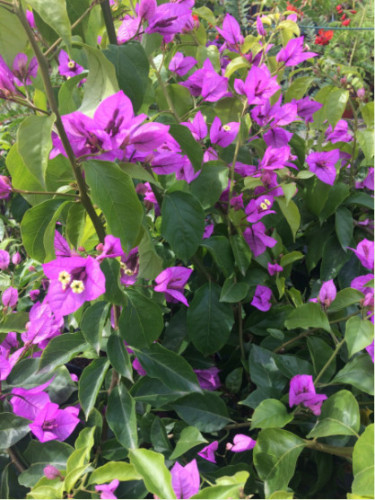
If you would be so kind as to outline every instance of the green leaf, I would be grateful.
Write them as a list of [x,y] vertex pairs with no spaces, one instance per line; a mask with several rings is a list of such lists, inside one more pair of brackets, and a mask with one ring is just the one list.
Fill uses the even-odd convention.
[[244,486],[244,481],[243,483],[224,485],[220,485],[210,486],[202,489],[195,495],[190,498],[193,499],[226,499],[239,498]]
[[242,275],[245,276],[248,268],[251,262],[251,252],[248,245],[245,241],[242,235],[236,234],[237,235],[230,236],[229,239],[233,253],[234,257],[235,263]]
[[143,216],[143,208],[136,193],[132,179],[120,169],[120,167],[114,163],[106,162],[101,162],[92,160],[85,163],[85,168],[86,180],[91,190],[91,195],[94,203],[98,205],[105,215],[108,225],[108,232],[114,236],[119,237],[124,250],[127,252],[135,245],[141,227]]
[[370,424],[361,435],[354,446],[353,455],[353,468],[354,480],[352,484],[352,491],[356,498],[360,498],[356,495],[363,495],[372,498],[374,497],[374,424]]
[[138,179],[139,180],[148,182],[153,184],[160,188],[162,188],[161,184],[155,179],[154,175],[146,170],[141,164],[137,163],[129,163],[119,162],[121,169],[127,174],[134,179]]
[[84,75],[80,74],[66,80],[61,86],[59,90],[58,97],[58,107],[60,115],[70,114],[74,112],[81,106],[82,102],[82,95],[78,85],[83,78]]
[[104,465],[95,469],[89,477],[88,484],[102,484],[111,482],[113,479],[117,479],[122,482],[123,481],[132,481],[142,479],[139,473],[136,472],[134,465],[126,462],[109,462]]
[[55,259],[56,257],[54,245],[54,241],[56,229],[56,225],[58,221],[64,219],[64,216],[72,205],[72,202],[66,201],[61,203],[55,212],[52,218],[48,224],[45,230],[43,238],[43,243],[46,254],[44,260],[49,261]]
[[244,57],[240,56],[236,57],[229,62],[225,69],[225,74],[224,76],[229,79],[231,75],[237,71],[244,68],[250,68],[250,64]]
[[[216,161],[205,162],[201,172],[197,178],[193,180],[190,186],[192,193],[201,203],[203,208],[207,209],[215,204],[219,199],[222,193],[228,185],[229,168],[222,162]],[[206,188],[210,185],[210,189]]]
[[293,499],[294,497],[294,496],[293,492],[285,491],[281,490],[277,490],[269,496],[269,499],[281,500],[282,499]]
[[325,242],[323,249],[322,261],[320,269],[320,279],[323,281],[328,281],[335,278],[345,264],[351,257],[351,252],[345,252],[342,247],[335,235],[333,235]]
[[315,177],[305,182],[307,187],[306,192],[305,199],[307,207],[314,215],[319,216],[327,201],[331,188],[331,186],[327,184],[322,182],[316,177]]
[[88,345],[80,332],[74,333],[66,333],[53,338],[49,342],[47,346],[44,350],[40,360],[40,370],[48,368],[49,372],[58,366],[66,363],[79,354],[85,351],[88,347]]
[[230,245],[227,238],[223,236],[213,236],[209,238],[202,241],[201,246],[208,249],[218,267],[223,273],[227,277],[231,275],[234,271],[233,262],[233,257]]
[[281,428],[293,420],[293,414],[289,414],[286,409],[283,403],[275,399],[266,399],[260,403],[260,404],[255,410],[252,417],[251,429],[258,428],[264,429],[265,428]]
[[110,364],[106,358],[99,358],[92,361],[83,371],[80,377],[78,387],[78,394],[80,405],[86,416],[87,421],[88,416],[95,404],[98,393],[103,383],[105,376]]
[[231,423],[231,419],[229,418],[226,404],[224,402],[216,393],[208,391],[203,394],[190,394],[180,399],[171,405],[181,419],[191,426],[195,426],[199,431],[208,433],[218,431],[227,425]]
[[275,360],[275,354],[272,352],[259,346],[254,344],[252,345],[249,357],[249,369],[251,381],[259,387],[273,388],[282,391],[286,385],[287,379],[280,372]]
[[17,16],[12,12],[5,9],[1,9],[0,22],[0,53],[5,60],[9,67],[12,67],[13,61],[17,54],[23,52],[28,41],[27,36]]
[[32,465],[20,474],[18,479],[20,484],[26,487],[33,487],[39,479],[41,479],[44,475],[44,468],[48,465],[52,465],[60,470],[64,470],[66,466],[67,460],[73,451],[73,449],[69,444],[57,441],[56,440],[42,443],[32,439],[24,453],[25,459]]
[[232,308],[229,304],[221,303],[220,298],[221,288],[212,282],[208,282],[198,289],[195,293],[187,313],[187,320],[188,334],[194,345],[198,350],[206,355],[214,353],[222,348],[228,340],[234,321]]
[[108,45],[103,52],[105,56],[113,65],[115,69],[119,87],[132,102],[135,113],[141,107],[148,84],[149,62],[146,54],[141,44],[137,42],[130,41],[122,45]]
[[84,44],[82,44],[86,52],[88,58],[89,74],[84,89],[84,95],[81,107],[78,109],[83,113],[92,116],[100,103],[108,97],[116,93],[119,89],[117,81],[115,69],[113,65],[105,56],[101,50]]
[[110,428],[113,432],[117,440],[126,448],[136,448],[138,440],[137,427],[137,421],[135,407],[135,401],[128,392],[125,385],[122,383],[114,388],[111,393],[108,400],[108,405],[106,413],[106,417]]
[[331,330],[328,319],[326,315],[322,310],[320,305],[316,303],[307,303],[293,310],[285,322],[285,327],[290,330],[292,329],[299,328],[307,329],[310,328],[320,328],[328,332],[332,331]]
[[233,278],[227,278],[224,283],[221,291],[220,298],[220,302],[236,303],[241,301],[246,297],[250,287],[247,283],[243,282],[235,282]]
[[162,382],[160,380],[151,378],[147,376],[142,376],[133,387],[131,393],[136,400],[151,405],[156,408],[159,408],[188,394],[186,391],[173,391]]
[[120,336],[116,334],[112,334],[108,339],[107,346],[107,355],[110,362],[114,369],[123,376],[127,378],[131,381],[133,381],[132,376],[132,366],[129,355]]
[[141,350],[135,349],[134,351],[137,357],[148,376],[161,380],[166,386],[175,391],[202,392],[195,374],[189,363],[179,355],[163,347],[159,344],[152,344],[150,348]]
[[341,390],[331,396],[323,403],[321,413],[314,427],[307,436],[307,438],[314,438],[338,435],[352,435],[357,436],[360,426],[360,416],[358,403],[352,393],[346,390]]
[[45,23],[47,23],[64,41],[68,46],[70,45],[71,35],[71,28],[69,18],[67,13],[65,0],[57,0],[53,2],[47,2],[43,0],[28,0],[28,4],[38,13]]
[[325,220],[330,216],[335,213],[340,206],[349,195],[350,194],[350,190],[348,185],[341,182],[337,182],[330,189],[328,198],[320,214],[319,213],[319,218],[321,222]]
[[169,133],[173,136],[180,146],[183,153],[187,155],[193,166],[195,171],[197,171],[201,168],[202,164],[203,156],[203,152],[201,147],[198,142],[194,139],[189,129],[182,125],[170,125]]
[[0,324],[0,333],[8,334],[10,332],[15,332],[22,333],[26,330],[25,326],[29,319],[29,314],[26,312],[17,312],[19,313],[14,313],[6,315]]
[[353,235],[354,226],[352,212],[345,207],[339,207],[335,215],[335,224],[336,234],[339,241],[344,251],[346,251],[351,242]]
[[149,280],[155,279],[162,271],[162,260],[156,252],[153,241],[147,229],[144,229],[143,237],[138,245],[139,257],[139,270],[138,277]]
[[86,340],[95,350],[99,354],[100,347],[103,329],[108,315],[109,304],[103,301],[99,301],[88,307],[84,312],[80,325],[83,335]]
[[106,291],[104,295],[105,299],[112,304],[123,306],[124,305],[125,297],[123,292],[123,288],[120,282],[120,262],[114,259],[104,259],[101,264],[101,269],[105,275]]
[[254,464],[260,478],[264,483],[266,497],[269,498],[272,493],[278,490],[286,490],[290,481],[294,474],[297,460],[305,445],[304,440],[297,436],[287,431],[279,429],[264,429],[259,434],[257,438],[257,443],[253,452],[254,460]]
[[345,335],[345,339],[348,349],[349,357],[362,350],[372,342],[374,334],[374,330],[371,321],[362,319],[358,316],[354,316],[349,319],[346,324]]
[[8,376],[6,380],[7,387],[21,387],[25,389],[30,389],[42,384],[48,381],[51,377],[50,372],[44,373],[38,372],[40,360],[39,358],[27,358],[19,360],[13,368],[11,372]]
[[0,441],[2,449],[6,449],[12,446],[22,439],[26,435],[31,431],[29,427],[30,421],[24,418],[22,418],[11,413],[0,413]]
[[357,192],[352,195],[347,199],[345,204],[347,205],[354,204],[358,205],[363,206],[370,209],[371,210],[373,210],[373,204],[374,206],[373,198],[367,193],[361,192]]
[[162,216],[161,233],[171,246],[177,257],[181,258],[182,260],[187,261],[196,251],[202,239],[204,228],[204,212],[198,200],[191,194],[179,191],[175,191],[166,195],[164,198],[161,210]]
[[314,114],[314,128],[319,129],[321,128],[325,120],[326,120],[334,127],[342,116],[346,107],[349,96],[349,91],[331,85],[327,85],[318,91],[318,92],[315,96],[315,100],[323,104],[323,107]]
[[280,265],[285,268],[287,266],[295,262],[304,258],[304,256],[301,252],[297,251],[293,251],[283,256],[280,261]]
[[21,227],[22,241],[26,251],[30,257],[40,262],[44,261],[46,254],[44,246],[40,244],[43,239],[49,224],[59,207],[65,200],[59,198],[46,201],[27,210],[21,222]]
[[[191,95],[188,89],[184,87],[179,84],[174,83],[172,84],[166,85],[166,90],[173,105],[175,111],[180,119],[193,108],[193,100]],[[164,95],[162,88],[158,87],[155,93],[155,99],[160,111],[170,111],[169,105]]]
[[357,136],[358,142],[365,156],[365,159],[368,164],[370,164],[373,162],[374,152],[374,130],[370,130],[364,129],[366,130],[357,130]]
[[45,175],[48,163],[48,158],[52,145],[51,133],[55,118],[54,114],[47,116],[41,116],[33,115],[26,118],[21,124],[17,132],[18,150],[27,168],[35,178],[39,181],[42,186],[45,186]]
[[175,499],[176,496],[172,487],[172,483],[171,474],[165,465],[164,459],[163,455],[147,449],[133,449],[129,451],[130,464],[133,464],[136,470],[142,477],[148,491],[161,498],[166,498]]
[[127,290],[126,294],[128,301],[120,317],[119,324],[120,331],[122,338],[132,346],[140,348],[147,347],[157,340],[164,326],[163,318],[161,308],[156,302],[134,290]]
[[175,460],[188,451],[196,446],[205,443],[209,442],[205,439],[197,428],[192,426],[189,426],[183,429],[177,442],[175,448],[173,452],[169,458],[169,460]]
[[314,77],[304,76],[306,77],[301,77],[294,79],[288,87],[284,97],[285,102],[289,102],[293,99],[302,99],[302,98],[310,87],[314,81]]
[[345,288],[345,289],[338,291],[335,300],[333,301],[328,309],[328,313],[339,311],[348,307],[351,305],[358,303],[364,298],[364,294],[357,290],[350,288]]
[[[15,189],[42,192],[45,188],[30,171],[26,165],[18,151],[18,144],[16,143],[11,148],[6,158],[6,166],[12,178],[12,185]],[[51,198],[51,195],[42,195],[28,194],[30,195],[23,194],[22,197],[28,201],[32,205],[36,205]]]
[[374,395],[374,377],[373,364],[371,359],[367,352],[366,353],[362,353],[350,360],[337,374],[332,381],[331,384],[350,384],[364,392],[371,395]]
[[300,213],[296,204],[291,200],[287,203],[284,197],[278,197],[277,200],[279,206],[282,213],[286,219],[292,232],[293,240],[295,242],[296,234],[300,226],[301,221],[301,217]]
[[[307,338],[307,343],[313,365],[314,370],[313,374],[318,375],[330,358],[333,352],[333,351],[329,344],[320,338],[315,336],[311,336]],[[336,371],[336,360],[335,357],[323,374],[321,378],[321,382],[328,382],[332,377]]]

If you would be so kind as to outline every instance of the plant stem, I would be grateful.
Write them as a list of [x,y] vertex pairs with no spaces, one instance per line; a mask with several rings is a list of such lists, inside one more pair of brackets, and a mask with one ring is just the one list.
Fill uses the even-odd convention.
[[14,464],[18,471],[22,473],[22,472],[26,470],[26,468],[22,465],[17,456],[11,447],[10,446],[7,450],[7,452],[10,458],[12,463]]
[[247,422],[240,423],[230,424],[224,427],[224,430],[228,430],[242,428],[248,427],[251,425],[251,421]]
[[[79,25],[82,21],[91,11],[99,2],[101,0],[94,0],[90,5],[83,13],[71,26],[72,30]],[[61,43],[62,39],[63,38],[59,38],[44,52],[44,56],[46,57]]]
[[239,302],[237,305],[237,312],[238,328],[239,340],[241,355],[242,360],[245,365],[246,362],[246,355],[244,346],[243,335],[243,331],[242,310],[242,306]]
[[100,3],[102,11],[104,20],[109,41],[111,45],[117,45],[117,37],[113,21],[112,14],[109,2],[109,0],[104,0]]
[[50,191],[34,191],[24,190],[14,189],[13,187],[12,192],[13,192],[21,194],[30,195],[53,195],[67,197],[78,198],[79,200],[79,195],[77,194],[62,193]]
[[307,330],[303,332],[295,337],[285,342],[275,349],[274,350],[273,352],[278,353],[283,351],[285,347],[299,340],[312,334],[317,330],[315,329],[310,329],[312,330]]
[[335,348],[335,349],[330,357],[319,373],[314,381],[315,386],[319,381],[331,363],[338,353],[341,347],[345,342],[345,339],[344,339],[338,343]]
[[169,95],[166,87],[161,77],[160,73],[156,67],[152,57],[150,57],[149,60],[151,67],[155,70],[158,82],[162,90],[163,94],[172,113],[177,121],[178,122],[180,122],[180,119],[176,111],[172,101]]
[[34,37],[34,35],[29,25],[19,0],[13,0],[14,9],[26,33],[38,61],[49,105],[56,117],[56,127],[65,150],[73,170],[74,175],[76,179],[80,195],[81,201],[89,216],[94,226],[99,239],[102,243],[104,241],[105,233],[104,227],[96,212],[94,207],[87,193],[85,181],[81,171],[76,162],[75,156],[61,119],[49,75],[49,70],[46,58],[43,55]]
[[353,452],[353,447],[339,447],[327,445],[316,441],[317,440],[305,440],[306,447],[311,449],[338,456],[347,458],[351,459]]

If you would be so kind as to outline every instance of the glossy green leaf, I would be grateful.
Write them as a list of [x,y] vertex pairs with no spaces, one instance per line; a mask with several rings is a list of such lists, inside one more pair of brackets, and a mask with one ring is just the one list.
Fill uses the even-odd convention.
[[220,303],[220,296],[221,290],[219,286],[209,281],[196,291],[187,313],[187,320],[188,334],[194,345],[198,350],[206,355],[211,354],[219,350],[224,346],[228,339],[234,322],[232,307],[228,304]]
[[307,91],[310,87],[314,81],[314,77],[304,76],[305,77],[300,77],[293,80],[291,84],[289,85],[285,94],[285,102],[289,102],[293,99],[302,99]]
[[137,291],[133,290],[127,290],[126,294],[127,300],[127,304],[120,317],[119,324],[120,332],[123,339],[131,346],[141,348],[150,346],[159,336],[162,330],[164,325],[162,313],[160,306],[154,301]]
[[106,291],[104,295],[104,299],[113,304],[120,306],[124,305],[125,300],[125,296],[123,291],[123,287],[120,281],[120,262],[114,259],[104,259],[101,264],[101,269],[105,275]]
[[315,100],[323,104],[323,107],[314,114],[314,128],[319,129],[323,124],[326,119],[334,127],[343,114],[349,97],[349,91],[344,89],[338,88],[332,85],[327,85],[319,90],[315,96]]
[[266,349],[254,344],[252,345],[249,357],[249,369],[251,381],[259,387],[273,388],[280,391],[284,389],[287,381],[287,378],[282,375],[276,363],[274,353]]
[[92,160],[85,163],[85,178],[91,190],[91,195],[94,202],[103,212],[106,218],[108,226],[108,232],[114,236],[119,237],[123,247],[126,252],[130,250],[135,244],[140,230],[143,217],[143,208],[136,193],[132,179],[120,169],[120,167],[114,163],[106,162],[101,162]]
[[139,259],[139,269],[138,278],[141,278],[149,280],[154,279],[162,272],[162,260],[155,250],[154,243],[147,229],[143,228],[144,230],[142,239],[138,245]]
[[85,414],[87,419],[90,412],[95,404],[98,393],[103,383],[107,371],[110,365],[109,361],[104,358],[99,358],[92,361],[83,371],[80,377],[78,385],[78,396],[81,407]]
[[328,332],[331,331],[327,316],[322,310],[319,304],[315,303],[307,303],[293,310],[285,322],[286,329],[305,328],[303,329],[314,328],[320,328]]
[[66,0],[57,0],[53,2],[46,2],[43,0],[31,0],[27,2],[40,16],[44,22],[48,24],[64,41],[68,45],[70,44],[71,36],[71,28],[69,19],[66,8]]
[[223,273],[227,277],[231,275],[234,271],[233,262],[233,257],[230,245],[227,238],[223,236],[210,236],[212,237],[202,240],[201,246],[208,249],[218,267]]
[[248,284],[244,282],[235,282],[233,278],[227,278],[224,283],[221,291],[220,298],[220,302],[236,303],[239,302],[245,298],[250,288]]
[[357,316],[349,318],[346,324],[345,334],[345,338],[348,349],[349,357],[362,350],[372,342],[374,335],[374,331],[373,324],[368,320],[364,320]]
[[231,484],[227,485],[220,485],[210,486],[202,489],[195,495],[190,498],[195,499],[225,499],[240,498],[240,493],[243,489],[244,483],[240,483],[236,485]]
[[297,436],[287,431],[280,429],[264,429],[258,434],[257,443],[253,451],[254,459],[254,464],[260,478],[264,482],[265,492],[267,498],[274,492],[278,490],[286,490],[290,481],[294,474],[297,460],[305,445],[304,440]]
[[161,498],[166,498],[175,499],[176,496],[172,487],[171,474],[165,465],[164,459],[163,455],[147,449],[131,449],[129,452],[130,463],[133,464],[136,470],[142,477],[148,491]]
[[115,69],[119,87],[132,102],[134,111],[136,111],[141,107],[148,84],[149,62],[146,54],[141,44],[133,41],[130,41],[122,45],[108,45],[103,52],[105,56],[113,65]]
[[25,326],[29,319],[29,314],[26,312],[19,312],[15,313],[9,314],[4,317],[0,324],[0,333],[8,334],[10,332],[17,332],[22,333],[26,330]]
[[281,428],[283,427],[293,420],[293,414],[289,414],[286,409],[283,403],[275,399],[266,399],[260,403],[260,404],[255,410],[252,417],[251,429],[258,428],[264,429],[267,428]]
[[284,197],[278,197],[277,200],[279,206],[282,213],[286,219],[292,232],[293,240],[295,240],[297,232],[300,226],[301,220],[301,216],[297,206],[292,200],[287,204]]
[[105,56],[101,50],[87,45],[82,44],[87,55],[88,61],[89,72],[87,80],[85,84],[83,101],[79,110],[85,114],[92,116],[100,103],[106,98],[116,93],[119,89],[115,69],[113,65]]
[[283,256],[282,257],[280,261],[280,265],[285,268],[287,266],[295,262],[304,258],[304,256],[301,252],[297,251],[293,251]]
[[[201,203],[203,208],[207,209],[216,203],[227,186],[228,182],[229,168],[223,162],[217,161],[212,161],[204,163],[200,174],[190,185],[192,193],[197,197]],[[210,186],[209,190],[206,186]]]
[[362,495],[372,498],[374,497],[374,424],[370,424],[361,435],[354,446],[353,455],[353,468],[354,480],[352,484],[352,491],[354,495]]
[[[314,370],[313,374],[317,376],[328,361],[332,354],[333,350],[326,341],[317,336],[309,336],[307,339],[307,344],[310,354],[313,365]],[[336,371],[336,359],[333,359],[323,374],[321,378],[321,382],[328,382],[332,377]]]
[[94,470],[89,477],[88,484],[101,484],[108,483],[117,478],[120,481],[130,481],[142,479],[141,478],[140,474],[136,472],[134,465],[126,462],[109,462],[104,465]]
[[129,355],[124,345],[124,341],[117,334],[113,334],[108,338],[107,347],[107,355],[110,362],[114,369],[123,376],[127,378],[132,382],[132,366]]
[[[181,118],[192,109],[193,105],[193,100],[191,95],[188,89],[176,83],[173,83],[165,86],[166,90],[172,103],[177,115]],[[169,104],[166,99],[162,88],[158,87],[155,93],[155,99],[160,111],[170,111]]]
[[342,246],[334,234],[325,242],[323,249],[322,261],[320,269],[320,279],[323,281],[327,281],[336,277],[344,265],[349,260],[351,256],[351,252],[345,252],[342,248]]
[[353,236],[354,225],[353,218],[351,211],[345,207],[339,207],[335,215],[335,224],[336,234],[341,245],[346,252],[348,246],[350,246]]
[[15,14],[5,9],[1,9],[0,22],[0,53],[5,60],[9,67],[11,67],[14,59],[17,54],[23,52],[27,43],[27,37],[22,25]]
[[126,448],[136,448],[138,440],[137,427],[137,421],[135,407],[135,400],[131,397],[124,384],[119,384],[113,389],[108,400],[108,405],[106,413],[106,417],[110,428],[113,432],[117,440]]
[[88,307],[84,312],[80,325],[83,335],[86,340],[95,350],[99,354],[100,347],[103,329],[108,315],[109,304],[103,301],[99,301]]
[[269,499],[281,500],[282,499],[293,499],[294,497],[294,496],[293,492],[292,492],[280,490],[276,491],[269,496]]
[[82,95],[80,90],[78,86],[83,77],[82,73],[75,76],[70,78],[64,82],[61,86],[59,90],[58,97],[58,103],[59,113],[63,115],[75,112],[82,104]]
[[0,413],[0,438],[1,448],[4,449],[8,448],[12,446],[22,439],[25,435],[29,433],[30,431],[29,425],[30,421],[24,418],[22,418],[11,413]]
[[51,373],[48,371],[42,373],[38,371],[40,360],[39,358],[28,358],[19,360],[13,368],[11,372],[8,376],[6,380],[7,387],[21,387],[25,389],[30,389],[42,384],[48,381],[51,377]]
[[342,182],[337,182],[331,187],[329,191],[329,195],[325,204],[322,210],[319,215],[320,220],[323,221],[327,219],[333,214],[335,214],[337,210],[348,196],[349,196],[350,190],[348,185]]
[[181,419],[191,426],[195,426],[200,432],[214,432],[221,429],[231,422],[228,413],[227,407],[223,400],[214,392],[206,392],[203,394],[192,394],[182,398],[171,405]]
[[52,465],[60,470],[64,470],[66,466],[67,460],[73,451],[73,449],[69,444],[61,442],[55,440],[42,443],[35,440],[31,440],[24,454],[25,458],[32,465],[19,475],[19,483],[27,487],[33,487],[39,479],[41,479],[44,475],[43,469],[48,465]]
[[374,373],[372,361],[367,351],[356,356],[347,363],[336,375],[330,384],[349,384],[371,395],[374,395]]
[[162,217],[161,234],[171,246],[177,257],[185,261],[189,259],[196,251],[201,241],[204,229],[204,212],[198,200],[191,194],[179,191],[176,191],[165,195],[161,209]]
[[197,428],[192,426],[188,426],[183,429],[177,442],[174,450],[168,459],[173,460],[178,458],[185,453],[196,446],[202,444],[209,442],[205,439]]
[[201,147],[197,141],[193,137],[189,129],[182,125],[171,125],[169,132],[179,144],[183,153],[187,155],[193,166],[195,171],[201,169],[203,157],[203,151]]
[[46,254],[44,260],[47,262],[56,258],[54,243],[56,229],[56,225],[60,220],[64,219],[64,216],[72,205],[72,202],[68,201],[63,201],[57,209],[48,224],[45,230],[43,237],[43,244]]
[[156,343],[151,345],[149,349],[144,349],[141,351],[137,349],[134,350],[137,357],[148,376],[161,380],[166,386],[175,391],[202,392],[197,380],[197,378],[190,365],[183,357],[167,349]]
[[328,309],[328,313],[340,311],[352,305],[360,302],[364,298],[364,294],[356,289],[350,288],[345,288],[342,290],[338,291],[335,300],[331,304]]
[[365,156],[365,161],[366,159],[367,164],[371,164],[373,162],[374,152],[374,131],[372,130],[362,129],[357,131],[357,139],[360,146]]
[[18,151],[22,158],[27,168],[43,187],[45,184],[45,174],[47,167],[49,153],[52,147],[51,133],[55,117],[54,115],[46,116],[41,116],[33,115],[26,118],[19,127],[17,135],[18,147]]
[[313,368],[310,362],[295,355],[281,354],[275,354],[274,358],[277,366],[282,374],[290,379],[298,374],[313,374]]
[[225,77],[230,78],[231,75],[237,71],[244,68],[250,68],[250,64],[244,57],[238,56],[240,57],[236,57],[229,62],[225,69]]
[[151,378],[147,376],[142,376],[132,388],[131,393],[136,400],[154,406],[155,408],[159,408],[169,403],[187,395],[189,393],[185,391],[173,391],[158,379]]
[[83,336],[79,331],[75,333],[66,333],[53,338],[49,342],[40,359],[40,370],[48,368],[48,372],[52,370],[57,366],[65,364],[77,355],[83,352],[88,346]]
[[237,234],[229,237],[229,241],[233,252],[235,263],[242,275],[245,276],[248,268],[251,262],[251,253],[250,249],[248,245],[245,241],[242,235]]
[[346,390],[341,390],[331,396],[323,403],[321,413],[314,427],[307,436],[307,438],[314,438],[338,435],[353,435],[357,437],[360,425],[360,416],[358,403],[352,393]]
[[29,256],[40,262],[44,262],[46,254],[44,246],[40,244],[43,240],[45,232],[49,224],[59,207],[66,200],[61,198],[46,201],[27,210],[21,222],[21,231],[23,244]]

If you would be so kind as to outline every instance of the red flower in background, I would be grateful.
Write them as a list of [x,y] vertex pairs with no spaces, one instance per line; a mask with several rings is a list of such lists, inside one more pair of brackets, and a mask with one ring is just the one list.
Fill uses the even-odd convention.
[[318,35],[316,35],[315,44],[322,45],[327,45],[332,38],[334,33],[333,32],[332,30],[325,31],[322,29],[320,29],[318,33]]
[[348,26],[350,24],[351,20],[352,19],[347,19],[341,22],[342,26]]

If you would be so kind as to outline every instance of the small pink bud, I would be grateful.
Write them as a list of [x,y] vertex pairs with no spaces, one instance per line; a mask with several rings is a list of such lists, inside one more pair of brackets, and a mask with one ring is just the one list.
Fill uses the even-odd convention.
[[79,246],[78,249],[79,252],[85,252],[85,248],[83,246]]
[[36,270],[35,266],[31,265],[32,266],[29,266],[28,270],[31,272],[35,272]]
[[102,252],[104,247],[105,246],[101,243],[100,243],[96,246],[96,250],[99,252]]
[[40,290],[36,289],[37,290],[32,290],[29,292],[29,296],[32,301],[35,301],[40,294]]
[[5,307],[11,307],[11,308],[15,307],[18,301],[18,290],[12,287],[7,288],[2,294],[2,299],[1,297],[2,302]]
[[52,480],[62,476],[60,472],[57,468],[52,465],[47,465],[43,470],[44,474],[46,478]]
[[18,265],[21,261],[21,256],[19,252],[16,252],[12,257],[12,262],[14,265]]
[[357,97],[360,99],[363,99],[365,96],[365,92],[366,92],[364,88],[363,87],[359,89],[358,89],[357,93]]

